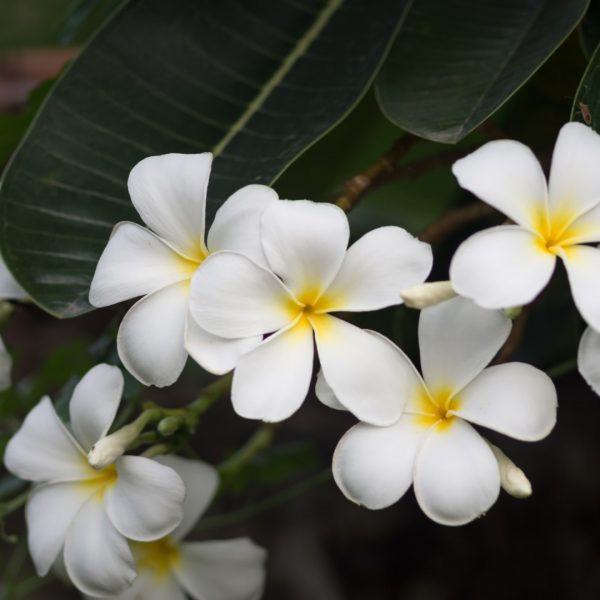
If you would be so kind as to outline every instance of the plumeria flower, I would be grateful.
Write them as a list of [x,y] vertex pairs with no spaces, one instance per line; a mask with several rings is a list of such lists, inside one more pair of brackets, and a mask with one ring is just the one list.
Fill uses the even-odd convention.
[[46,575],[63,548],[66,572],[75,585],[85,593],[98,596],[119,593],[130,586],[136,575],[134,560],[126,539],[148,541],[162,538],[181,523],[185,488],[181,479],[174,470],[151,459],[137,456],[122,456],[113,464],[97,471],[88,464],[87,453],[106,433],[114,420],[123,389],[123,375],[117,367],[101,364],[90,370],[75,387],[69,406],[71,432],[60,420],[49,398],[45,397],[33,408],[7,446],[4,459],[7,469],[18,477],[35,483],[26,506],[29,550],[39,576]]
[[[18,300],[23,301],[29,299],[28,295],[12,275],[1,256],[0,257],[0,303],[5,300]],[[12,359],[0,337],[0,391],[8,389],[11,385],[11,381]]]
[[235,192],[218,210],[205,242],[205,214],[206,194],[213,154],[205,153],[193,155],[171,154],[146,158],[136,165],[130,173],[128,186],[133,205],[148,228],[127,222],[117,224],[97,266],[90,290],[90,303],[99,308],[137,297],[144,296],[126,314],[120,327],[117,339],[119,355],[126,368],[142,383],[162,387],[174,383],[182,372],[189,354],[205,369],[216,374],[222,374],[232,369],[238,356],[258,343],[260,338],[241,339],[219,338],[198,327],[188,316],[188,292],[191,277],[211,252],[226,249],[243,252],[259,263],[264,261],[258,230],[259,216],[267,205],[278,200],[273,189],[260,185],[249,185]]
[[431,248],[398,227],[383,227],[366,234],[348,249],[349,227],[345,213],[335,205],[301,200],[275,202],[265,209],[261,221],[260,233],[268,268],[238,253],[222,252],[208,258],[192,280],[190,306],[192,314],[200,326],[215,335],[230,338],[270,334],[262,343],[239,358],[233,376],[232,399],[235,410],[241,416],[269,421],[279,421],[288,417],[299,408],[307,394],[313,369],[314,335],[322,370],[341,403],[362,420],[378,424],[390,424],[400,416],[399,396],[404,385],[402,367],[388,343],[330,314],[343,311],[370,311],[401,303],[400,291],[424,280],[432,267]]
[[600,138],[591,128],[579,123],[569,123],[562,127],[555,146],[548,186],[539,162],[528,148],[519,142],[509,140],[493,141],[455,163],[452,169],[461,186],[507,215],[516,224],[497,226],[474,234],[459,247],[451,263],[450,277],[455,290],[486,308],[500,308],[524,305],[532,301],[548,282],[553,272],[557,257],[565,263],[575,303],[585,320],[594,328],[600,329],[600,250],[584,244],[600,241]]
[[462,525],[483,514],[496,502],[502,480],[514,495],[527,496],[529,491],[523,473],[496,452],[471,424],[486,427],[519,440],[536,441],[548,435],[556,421],[557,398],[553,383],[547,375],[532,366],[516,362],[486,367],[505,341],[511,328],[510,321],[499,311],[488,311],[463,298],[456,298],[421,311],[419,326],[420,354],[423,378],[396,346],[395,351],[410,368],[412,379],[408,398],[397,399],[400,404],[406,402],[404,415],[390,427],[376,427],[362,423],[355,426],[342,437],[334,453],[333,472],[338,486],[349,499],[370,509],[381,509],[398,501],[413,483],[419,507],[433,520],[444,525]]
[[171,534],[153,542],[131,544],[136,561],[138,575],[131,588],[117,596],[111,596],[116,600],[185,600],[189,595],[195,600],[257,600],[261,597],[264,585],[266,552],[246,538],[218,541],[191,542],[182,540],[190,532],[213,499],[218,487],[218,472],[212,467],[202,462],[174,456],[166,456],[155,459],[178,472],[184,482],[187,492],[183,507],[183,521]]

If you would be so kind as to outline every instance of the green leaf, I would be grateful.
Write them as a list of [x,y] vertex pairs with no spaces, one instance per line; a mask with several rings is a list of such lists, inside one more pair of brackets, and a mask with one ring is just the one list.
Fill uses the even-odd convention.
[[446,0],[418,0],[409,14],[376,83],[377,95],[382,110],[390,120],[400,127],[426,139],[447,143],[456,143],[496,111],[546,60],[570,33],[582,17],[588,5],[588,0]]
[[571,120],[578,120],[591,126],[595,131],[599,131],[600,123],[600,46],[598,46],[594,52],[580,82],[572,107],[571,114]]
[[227,196],[246,183],[270,183],[303,151],[346,115],[368,87],[399,25],[406,2],[397,0],[314,0],[240,2],[235,0],[133,0],[111,20],[59,81],[8,168],[0,191],[1,251],[10,269],[38,305],[56,316],[71,317],[91,309],[86,298],[95,265],[116,221],[139,219],[128,198],[125,181],[131,168],[145,156],[171,152],[191,153],[211,150],[216,156],[209,188],[208,219]]
[[590,58],[600,41],[600,0],[591,0],[589,7],[579,27],[580,39],[582,49],[587,58]]

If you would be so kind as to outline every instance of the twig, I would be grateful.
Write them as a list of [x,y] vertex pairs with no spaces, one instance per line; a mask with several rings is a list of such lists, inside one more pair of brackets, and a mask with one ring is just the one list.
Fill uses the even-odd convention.
[[500,364],[508,361],[519,347],[523,339],[530,312],[531,304],[524,307],[523,308],[519,316],[514,320],[512,329],[506,341],[499,351],[492,364]]
[[361,173],[346,181],[343,185],[341,193],[330,200],[332,202],[347,212],[353,209],[366,192],[377,185],[397,169],[398,162],[409,152],[419,139],[410,135],[405,135],[396,142],[393,147]]
[[454,208],[448,210],[439,218],[428,226],[418,235],[419,239],[434,245],[442,243],[450,236],[468,224],[474,222],[485,219],[498,214],[494,208],[482,202],[475,202],[467,205]]

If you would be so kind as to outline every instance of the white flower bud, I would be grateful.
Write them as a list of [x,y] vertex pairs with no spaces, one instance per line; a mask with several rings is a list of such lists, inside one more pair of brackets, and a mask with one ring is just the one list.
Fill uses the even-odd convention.
[[525,475],[523,471],[510,460],[499,448],[488,442],[497,460],[499,465],[502,488],[513,497],[521,499],[529,497],[532,493],[532,487],[530,482]]
[[410,308],[419,309],[423,309],[435,305],[452,298],[457,295],[452,286],[450,281],[439,281],[437,282],[428,282],[403,290],[400,294],[406,306]]
[[140,426],[135,422],[125,426],[112,434],[104,437],[94,444],[88,454],[88,463],[95,469],[102,469],[114,463],[127,449],[132,442],[136,439],[140,432]]

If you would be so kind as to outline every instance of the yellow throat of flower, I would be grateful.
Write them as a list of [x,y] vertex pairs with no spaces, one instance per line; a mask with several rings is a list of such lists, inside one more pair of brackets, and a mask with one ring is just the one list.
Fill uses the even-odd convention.
[[461,401],[459,397],[455,395],[453,389],[447,386],[443,386],[431,393],[423,388],[419,393],[416,404],[420,413],[417,418],[418,423],[426,427],[437,424],[439,429],[444,429],[449,428],[456,417],[452,413],[460,408]]
[[136,559],[136,563],[140,572],[145,571],[151,573],[157,582],[166,578],[181,561],[181,554],[179,548],[169,535],[158,540],[151,542],[131,542],[132,550]]
[[581,227],[573,226],[578,216],[566,202],[562,207],[555,208],[550,214],[544,209],[535,214],[533,222],[536,231],[539,237],[537,241],[538,248],[543,252],[558,255],[561,250],[566,251],[571,246],[585,233]]

